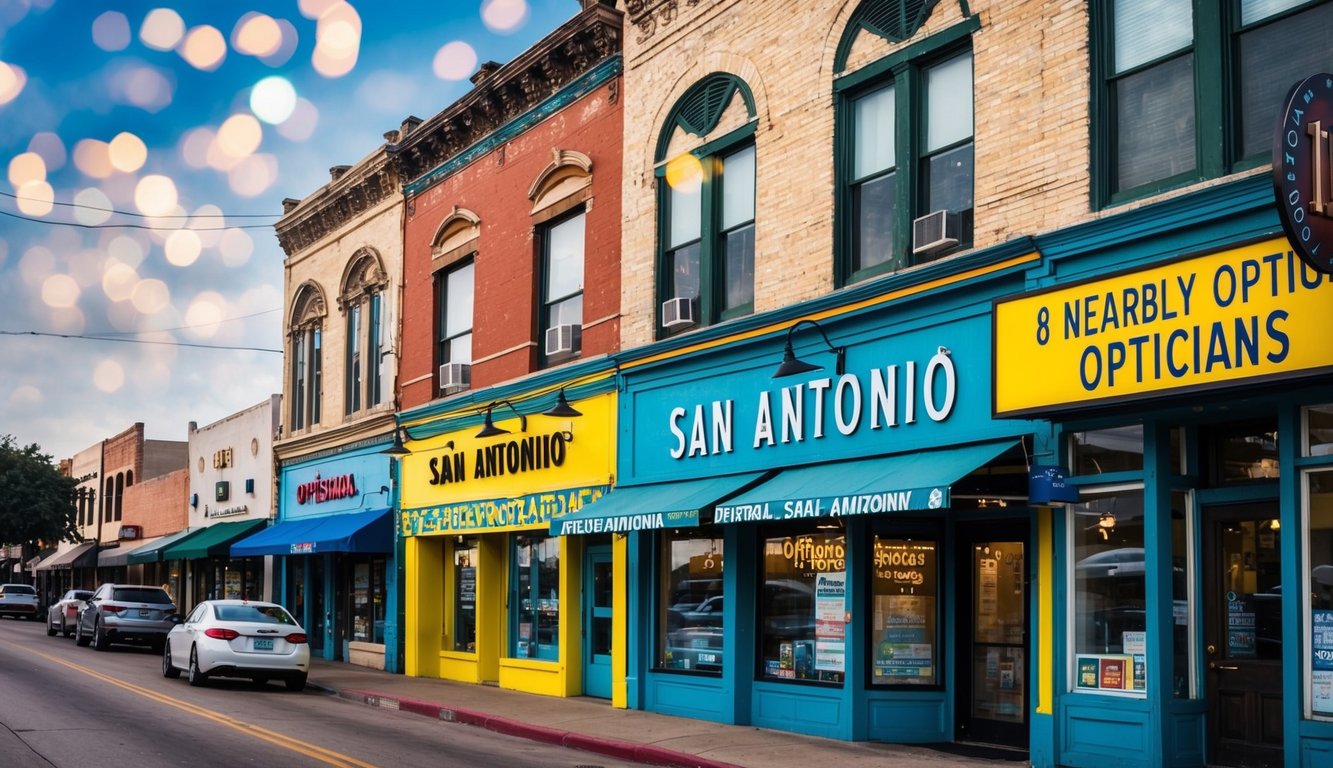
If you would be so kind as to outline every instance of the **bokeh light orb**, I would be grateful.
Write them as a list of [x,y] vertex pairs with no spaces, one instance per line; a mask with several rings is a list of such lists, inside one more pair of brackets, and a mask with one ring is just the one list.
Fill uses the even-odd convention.
[[16,411],[22,409],[36,409],[42,406],[44,400],[44,396],[41,390],[35,386],[25,384],[17,387],[10,393],[7,404]]
[[665,171],[665,177],[668,185],[673,188],[689,195],[700,190],[703,176],[702,166],[698,158],[689,153],[684,153],[668,161]]
[[223,233],[218,246],[219,254],[224,265],[234,268],[244,266],[249,260],[254,250],[254,242],[250,235],[244,230],[237,228],[229,228]]
[[123,50],[129,45],[131,37],[130,25],[126,16],[122,13],[114,11],[107,11],[98,16],[94,21],[92,27],[92,35],[94,43],[104,51],[113,52]]
[[529,11],[526,0],[483,0],[481,7],[481,15],[483,22],[487,28],[494,32],[504,34],[516,31],[527,18]]
[[36,290],[45,279],[54,273],[55,261],[55,255],[50,249],[42,245],[35,245],[28,248],[19,259],[18,266],[19,273],[26,285]]
[[276,50],[269,54],[258,56],[259,60],[270,67],[279,67],[287,63],[295,52],[299,43],[299,34],[295,26],[290,21],[280,18],[277,22],[282,35],[281,41]]
[[346,1],[344,0],[298,0],[298,7],[302,15],[309,19],[317,19],[324,13],[332,7]]
[[157,8],[147,14],[140,29],[140,39],[147,47],[161,51],[166,51],[174,49],[184,36],[185,32],[185,25],[183,19],[175,10],[168,8]]
[[145,246],[137,239],[128,235],[118,235],[110,240],[105,249],[109,257],[136,269],[141,265],[146,255]]
[[38,153],[30,151],[18,154],[11,158],[8,168],[8,177],[11,185],[16,188],[33,181],[45,181],[47,170],[45,160]]
[[0,105],[8,103],[18,97],[25,87],[27,80],[26,72],[20,67],[0,61]]
[[114,168],[111,163],[108,143],[93,139],[82,139],[75,145],[73,154],[75,166],[86,176],[97,179],[104,179],[112,175]]
[[179,47],[178,51],[183,59],[192,66],[202,71],[214,71],[224,62],[227,46],[225,39],[219,30],[209,25],[200,25],[189,30]]
[[210,128],[200,127],[185,132],[180,142],[180,150],[181,156],[185,163],[193,168],[200,169],[208,167],[208,154],[216,135]]
[[248,12],[239,19],[233,29],[231,40],[232,47],[240,53],[246,55],[261,57],[273,54],[279,49],[283,41],[283,31],[275,20],[268,15],[256,12]]
[[94,187],[90,187],[81,190],[74,195],[73,202],[76,206],[73,210],[73,216],[75,220],[84,225],[94,226],[107,222],[111,216],[112,210],[112,201],[102,190]]
[[150,278],[139,281],[131,293],[131,301],[135,307],[141,314],[148,315],[156,314],[166,308],[170,303],[170,291],[167,285],[161,280]]
[[43,281],[41,291],[41,298],[46,305],[53,308],[68,308],[76,305],[80,294],[80,289],[75,279],[68,274],[56,274],[48,277]]
[[140,278],[135,269],[127,264],[111,259],[107,264],[103,273],[101,283],[102,289],[107,298],[114,302],[123,302],[129,300]]
[[234,193],[242,197],[254,197],[266,192],[278,179],[278,164],[275,156],[268,154],[256,154],[242,160],[228,171],[228,185]]
[[116,170],[129,173],[135,172],[142,168],[147,159],[147,147],[141,138],[129,132],[122,132],[113,138],[109,144],[108,151],[111,164]]
[[187,309],[184,318],[191,334],[199,337],[210,338],[217,334],[221,322],[226,318],[227,310],[227,301],[221,294],[211,291],[205,291],[196,296]]
[[262,142],[263,132],[261,124],[252,114],[239,113],[227,118],[219,128],[214,142],[219,150],[228,158],[239,159],[247,157],[255,152]]
[[30,181],[18,187],[16,191],[16,203],[19,211],[28,216],[44,216],[50,213],[54,206],[54,191],[51,185],[44,180],[39,181]]
[[455,81],[467,79],[475,70],[478,59],[476,52],[468,43],[461,41],[452,41],[444,45],[436,52],[433,62],[433,73],[442,80]]
[[278,76],[271,76],[261,80],[252,88],[250,96],[250,109],[261,121],[275,125],[282,123],[292,116],[297,104],[297,93],[288,79]]
[[225,216],[220,208],[213,204],[204,204],[193,212],[187,225],[199,238],[203,248],[209,248],[216,247],[221,240],[226,222]]
[[171,264],[178,267],[188,267],[196,262],[202,250],[202,244],[198,234],[192,230],[180,229],[171,233],[167,238],[164,244],[164,251],[167,261]]
[[142,177],[136,186],[134,195],[135,203],[141,213],[148,216],[166,216],[176,210],[178,203],[176,186],[171,178],[155,174]]
[[311,102],[303,98],[298,97],[292,115],[276,128],[278,134],[289,141],[300,142],[307,140],[312,136],[319,122],[319,113],[317,107]]
[[27,147],[28,151],[38,154],[43,160],[48,172],[58,170],[64,166],[67,158],[67,152],[64,143],[57,134],[45,131],[34,134]]
[[106,358],[97,363],[93,372],[93,384],[99,390],[108,394],[117,392],[124,386],[125,378],[124,366],[114,359]]
[[130,68],[122,74],[123,81],[119,85],[123,90],[125,99],[131,104],[152,113],[159,111],[169,105],[172,100],[174,87],[167,75],[153,67],[142,66]]

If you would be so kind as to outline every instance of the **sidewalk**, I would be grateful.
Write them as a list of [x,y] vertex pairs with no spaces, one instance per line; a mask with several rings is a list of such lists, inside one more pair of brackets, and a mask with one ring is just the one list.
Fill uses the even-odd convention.
[[639,711],[614,709],[605,701],[583,697],[560,699],[476,685],[390,674],[349,664],[312,660],[310,685],[349,700],[380,708],[396,709],[450,722],[484,727],[500,733],[557,744],[644,764],[704,768],[765,768],[882,765],[891,760],[895,768],[943,768],[947,766],[1005,768],[1024,766],[1026,761],[969,757],[921,746],[845,742],[745,726],[735,726]]

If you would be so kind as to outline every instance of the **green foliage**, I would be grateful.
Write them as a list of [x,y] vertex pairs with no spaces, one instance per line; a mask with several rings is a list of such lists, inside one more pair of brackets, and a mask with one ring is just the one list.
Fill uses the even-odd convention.
[[19,448],[13,435],[2,435],[0,439],[0,543],[21,544],[30,547],[39,541],[52,545],[59,540],[77,538],[74,501],[75,480],[62,474],[50,456],[42,453],[37,444]]

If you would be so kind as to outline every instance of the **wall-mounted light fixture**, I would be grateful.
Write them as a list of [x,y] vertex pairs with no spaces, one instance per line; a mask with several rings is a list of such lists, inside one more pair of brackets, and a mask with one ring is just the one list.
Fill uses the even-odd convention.
[[395,427],[393,443],[387,448],[381,451],[391,457],[398,458],[412,453],[405,445],[402,439],[403,427]]
[[568,403],[563,386],[558,392],[557,404],[542,413],[542,415],[554,417],[560,417],[564,418],[581,416],[583,414]]
[[835,347],[829,340],[826,333],[816,320],[802,319],[791,326],[787,331],[783,359],[771,378],[780,378],[823,369],[823,366],[805,362],[795,356],[792,344],[792,336],[797,329],[804,325],[811,325],[817,330],[827,346],[829,351],[835,353],[835,373],[840,376],[844,373],[846,347]]
[[520,418],[521,431],[526,433],[526,416],[519,411],[508,399],[493,402],[487,406],[485,420],[483,427],[476,435],[477,438],[485,438],[510,433],[510,430],[494,426],[492,418],[492,410],[499,405],[507,406],[511,410]]

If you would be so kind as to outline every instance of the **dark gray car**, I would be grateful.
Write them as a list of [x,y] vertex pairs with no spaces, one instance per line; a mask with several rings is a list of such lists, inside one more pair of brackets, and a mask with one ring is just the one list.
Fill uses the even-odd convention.
[[95,649],[105,651],[114,643],[148,645],[160,654],[167,634],[174,625],[170,618],[176,613],[175,603],[166,591],[157,586],[106,583],[98,589],[79,613],[75,625],[75,643],[80,646],[87,646],[91,642]]

